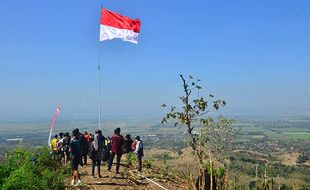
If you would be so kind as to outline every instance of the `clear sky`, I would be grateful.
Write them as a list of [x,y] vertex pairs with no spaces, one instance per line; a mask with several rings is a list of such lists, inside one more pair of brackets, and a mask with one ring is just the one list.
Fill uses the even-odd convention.
[[98,50],[100,5],[127,16],[140,19],[142,23],[141,32],[138,45],[118,40],[102,42],[102,104],[105,109],[128,110],[134,109],[145,110],[157,110],[162,103],[177,104],[177,96],[182,93],[178,74],[191,75],[201,78],[208,90],[217,97],[227,99],[229,109],[277,109],[281,110],[310,108],[310,1],[306,0],[293,1],[285,0],[258,0],[254,1],[236,0],[211,1],[207,0],[192,1],[186,0],[107,0],[103,1],[95,0],[29,0],[25,1],[15,0],[0,0],[0,109],[8,109],[12,110],[38,108],[54,108],[59,102],[63,109],[91,109],[96,107],[97,96],[96,69]]

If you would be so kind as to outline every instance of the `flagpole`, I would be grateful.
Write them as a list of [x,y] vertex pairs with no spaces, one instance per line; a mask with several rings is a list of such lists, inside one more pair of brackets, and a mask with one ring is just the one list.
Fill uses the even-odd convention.
[[100,80],[100,63],[101,57],[100,53],[101,45],[99,40],[98,55],[98,115],[99,113],[98,118],[99,129],[101,129],[101,90],[100,85],[101,87],[100,83],[101,85]]
[[51,147],[51,141],[52,129],[52,125],[51,127],[49,135],[48,142],[49,147]]
[[[98,123],[99,127],[98,125],[99,130],[101,130],[101,88],[100,75],[100,71],[101,67],[100,69],[101,55],[101,43],[99,39],[98,50],[98,64],[97,68],[98,70]],[[100,14],[101,16],[101,10],[103,6],[104,5],[101,5]],[[100,18],[101,20],[101,17]],[[99,22],[100,24],[100,21]]]

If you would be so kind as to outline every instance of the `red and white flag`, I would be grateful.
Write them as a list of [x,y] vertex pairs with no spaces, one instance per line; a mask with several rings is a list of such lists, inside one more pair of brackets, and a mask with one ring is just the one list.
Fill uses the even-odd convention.
[[60,112],[60,106],[58,105],[54,114],[52,121],[50,132],[48,140],[48,145],[51,146],[51,137],[52,133],[56,120],[57,116]]
[[125,41],[131,42],[137,44],[138,42],[138,36],[140,32],[140,29],[141,23],[139,19],[132,19],[128,17],[120,15],[120,14],[110,11],[106,9],[102,8],[101,12],[100,33],[100,41],[110,40],[115,38],[119,38]]
[[57,116],[60,112],[60,106],[58,105],[56,110],[54,114],[54,117],[53,118],[51,127],[54,128],[54,125],[56,121]]

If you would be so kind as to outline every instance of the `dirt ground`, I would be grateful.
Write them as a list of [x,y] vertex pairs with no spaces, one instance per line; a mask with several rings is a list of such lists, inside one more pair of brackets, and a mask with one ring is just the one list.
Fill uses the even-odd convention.
[[[151,182],[144,177],[146,177],[152,180],[167,189],[172,190],[176,190],[187,189],[186,184],[182,182],[175,179],[170,179],[167,177],[161,178],[163,177],[154,177],[159,176],[157,171],[144,168],[140,174],[134,167],[127,168],[123,165],[121,165],[120,170],[120,174],[115,174],[115,163],[112,167],[111,172],[108,172],[106,163],[101,164],[101,172],[102,178],[96,178],[92,177],[91,172],[91,165],[89,160],[89,164],[83,167],[79,167],[79,171],[81,175],[82,184],[77,187],[72,187],[70,184],[72,178],[67,178],[66,183],[67,189],[74,190],[157,190],[164,189]],[[97,169],[94,173],[96,174]],[[144,176],[142,177],[138,175]]]

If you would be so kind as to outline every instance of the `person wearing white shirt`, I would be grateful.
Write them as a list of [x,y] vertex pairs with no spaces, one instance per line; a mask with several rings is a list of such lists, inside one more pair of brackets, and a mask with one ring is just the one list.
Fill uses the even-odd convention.
[[142,157],[144,156],[143,149],[143,143],[141,139],[140,140],[140,136],[136,136],[135,141],[136,139],[136,147],[134,151],[135,155],[136,153],[137,159],[137,168],[140,173],[142,169]]

